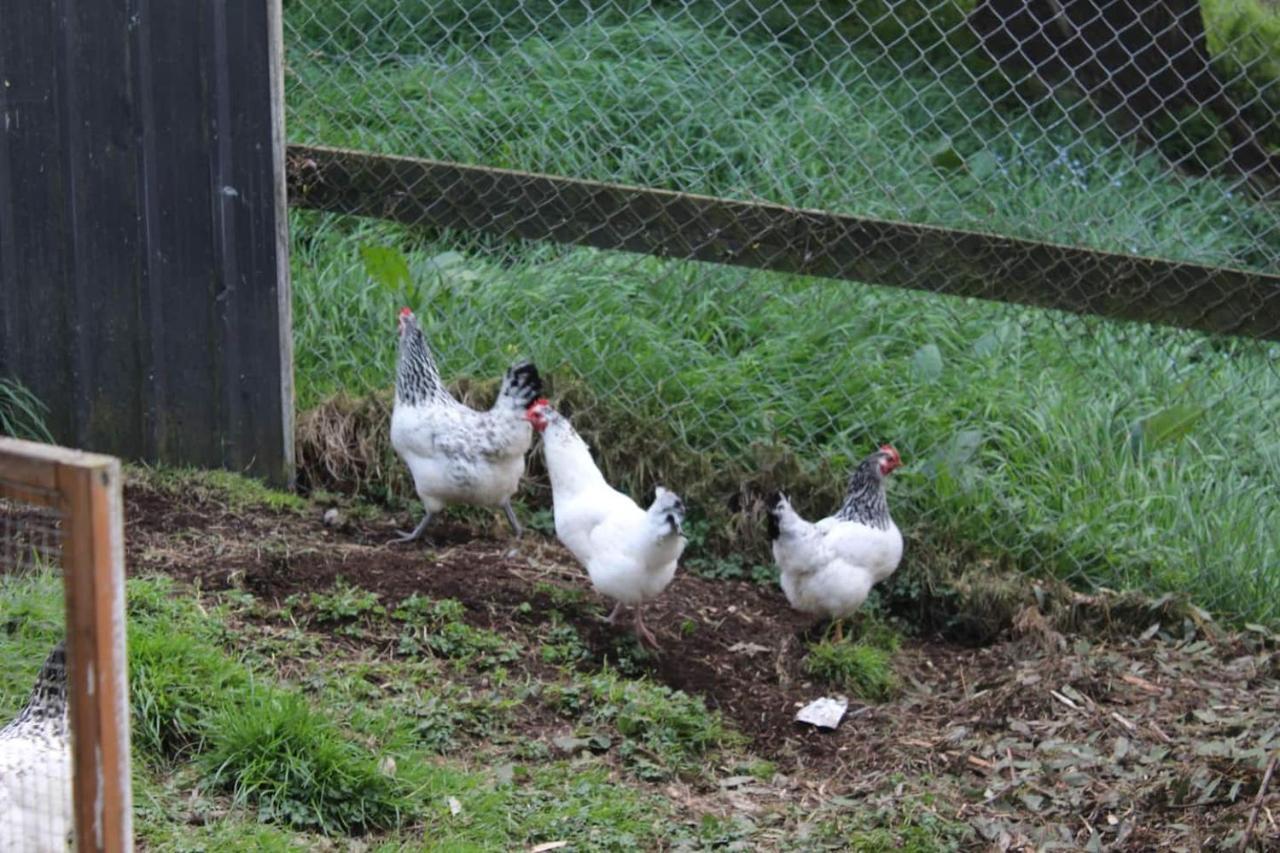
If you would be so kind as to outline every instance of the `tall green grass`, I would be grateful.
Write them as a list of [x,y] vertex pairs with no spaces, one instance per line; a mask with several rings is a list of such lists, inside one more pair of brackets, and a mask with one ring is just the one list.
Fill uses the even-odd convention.
[[[496,376],[516,356],[531,356],[553,376],[614,481],[637,492],[663,479],[698,506],[699,540],[767,561],[749,499],[765,487],[786,486],[807,512],[822,515],[834,506],[847,468],[875,444],[891,439],[912,462],[892,488],[893,507],[927,553],[977,546],[987,557],[1089,584],[1191,592],[1206,605],[1252,619],[1280,620],[1279,369],[1276,347],[882,288],[348,221],[299,212],[293,217],[296,357],[300,406],[309,407],[338,392],[363,394],[392,384],[395,308],[406,300],[422,313],[447,375]],[[452,38],[468,27],[388,35],[387,53],[326,56],[295,43],[288,88],[292,139],[650,185],[1006,233],[1133,253],[1265,269],[1280,255],[1280,211],[1241,196],[1223,181],[1174,175],[1158,157],[1121,142],[1083,108],[1044,102],[1031,111],[998,104],[960,67],[947,72],[854,48],[832,57],[665,7],[622,15],[584,6],[582,18],[507,29],[489,39]],[[358,248],[392,244],[408,252],[413,283],[406,293],[390,293],[364,275]]]
[[907,64],[872,49],[844,49],[831,54],[795,54],[777,43],[739,37],[723,22],[655,12],[616,22],[604,15],[573,27],[553,26],[497,43],[424,46],[386,63],[361,62],[348,55],[330,62],[299,49],[291,56],[288,86],[290,139],[796,205],[908,221],[976,229],[1139,254],[1264,269],[1280,258],[1280,215],[1243,197],[1228,181],[1178,176],[1156,152],[1143,152],[1115,137],[1089,108],[1045,100],[1029,111],[1017,100],[997,106],[969,72],[957,65],[942,74],[925,62]]
[[447,236],[435,245],[393,226],[297,214],[294,271],[300,404],[307,408],[335,392],[364,393],[390,385],[395,361],[394,315],[405,295],[389,292],[365,276],[359,245],[404,244],[417,288],[411,295],[447,375],[497,376],[516,357],[532,357],[553,379],[553,392],[569,395],[580,426],[592,441],[611,479],[638,493],[659,481],[684,492],[701,516],[715,523],[714,539],[757,560],[768,560],[759,530],[743,529],[730,499],[776,486],[791,488],[804,511],[821,515],[835,507],[847,470],[877,443],[892,440],[909,461],[890,489],[895,514],[909,529],[939,545],[973,542],[1026,568],[1094,585],[1186,592],[1222,611],[1273,621],[1280,616],[1280,434],[1280,368],[1275,347],[896,290],[583,250],[531,249],[519,263],[458,254]]

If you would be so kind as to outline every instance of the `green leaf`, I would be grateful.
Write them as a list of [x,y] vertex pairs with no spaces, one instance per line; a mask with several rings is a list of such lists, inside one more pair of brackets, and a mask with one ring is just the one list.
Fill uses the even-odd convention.
[[952,465],[963,465],[971,461],[983,441],[983,432],[976,430],[964,430],[955,434],[950,443],[947,454],[948,460]]
[[1130,431],[1128,444],[1137,457],[1145,449],[1152,449],[1184,438],[1191,430],[1197,421],[1207,413],[1206,407],[1188,403],[1178,403],[1136,421]]
[[944,139],[930,150],[930,161],[935,168],[953,171],[962,169],[965,165],[964,160],[951,143],[949,139]]
[[935,344],[926,344],[916,351],[912,360],[913,368],[922,381],[930,383],[940,378],[943,370],[943,362],[940,350]]
[[975,178],[984,179],[996,173],[1000,167],[999,161],[994,154],[986,150],[982,150],[977,152],[969,158],[966,164],[970,172]]
[[1172,406],[1147,418],[1144,423],[1144,431],[1147,441],[1154,445],[1177,440],[1188,434],[1194,425],[1207,411],[1206,407],[1183,403]]
[[401,251],[393,247],[373,246],[360,246],[360,252],[366,273],[369,277],[394,293],[408,292],[411,285],[411,277],[407,259]]
[[998,350],[1000,345],[1000,341],[994,333],[986,333],[973,344],[973,351],[975,355],[981,358],[995,354]]

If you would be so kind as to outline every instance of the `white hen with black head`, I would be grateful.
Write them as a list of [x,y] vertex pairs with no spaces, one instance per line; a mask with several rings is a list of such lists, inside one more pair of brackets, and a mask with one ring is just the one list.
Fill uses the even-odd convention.
[[642,641],[656,648],[657,640],[643,622],[643,605],[660,595],[672,581],[687,541],[683,535],[684,505],[679,496],[659,485],[652,503],[646,510],[608,484],[593,459],[589,448],[566,417],[552,409],[545,400],[538,400],[528,409],[528,419],[543,436],[543,450],[552,488],[555,529],[559,539],[586,568],[595,590],[617,602],[607,621],[614,622],[624,606],[633,606],[635,632]]
[[409,308],[401,310],[395,401],[391,420],[390,435],[394,449],[410,469],[416,491],[426,510],[422,520],[412,532],[402,533],[396,541],[403,542],[422,538],[433,515],[447,506],[455,504],[502,508],[518,539],[523,532],[510,503],[525,471],[525,456],[532,443],[532,432],[524,411],[541,394],[542,381],[534,364],[517,364],[506,371],[496,402],[488,411],[477,411],[455,400],[444,385],[419,323]]
[[884,488],[884,478],[902,464],[899,454],[891,445],[885,445],[865,458],[851,476],[843,503],[837,513],[813,524],[797,515],[786,496],[778,492],[769,498],[769,530],[774,558],[781,571],[781,586],[791,606],[802,613],[836,620],[837,638],[842,637],[842,620],[860,608],[874,585],[894,573],[903,554],[903,537],[890,515]]
[[14,719],[0,731],[0,850],[45,853],[69,850],[72,838],[71,756],[67,712],[67,689],[65,644],[59,643],[45,661],[26,705]]

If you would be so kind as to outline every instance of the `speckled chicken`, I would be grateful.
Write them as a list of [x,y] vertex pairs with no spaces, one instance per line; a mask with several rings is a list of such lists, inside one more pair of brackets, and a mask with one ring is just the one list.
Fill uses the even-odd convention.
[[774,558],[781,571],[781,586],[792,608],[804,613],[835,620],[837,640],[842,639],[842,620],[857,610],[864,602],[873,586],[894,574],[903,554],[903,536],[890,516],[883,479],[902,464],[899,452],[887,444],[866,457],[851,475],[844,500],[836,514],[813,523],[798,516],[785,495],[776,492],[768,500],[768,525]]
[[523,531],[510,502],[525,471],[525,456],[532,443],[532,431],[524,413],[541,391],[542,381],[533,363],[516,364],[506,371],[497,399],[488,411],[477,411],[457,401],[446,389],[422,330],[412,311],[406,307],[400,313],[396,393],[390,428],[391,444],[410,469],[417,494],[426,512],[412,532],[400,532],[395,542],[407,542],[422,538],[433,515],[452,503],[502,508],[518,539]]
[[554,410],[544,399],[529,406],[528,419],[543,436],[543,450],[552,486],[554,520],[557,537],[586,568],[595,590],[617,602],[607,621],[614,623],[625,605],[634,607],[634,628],[641,641],[657,649],[657,639],[643,622],[643,605],[661,594],[672,581],[687,541],[683,534],[684,504],[678,495],[660,486],[656,488],[654,500],[646,510],[608,484],[593,459],[589,448],[566,417]]
[[71,759],[67,709],[67,681],[64,643],[59,643],[45,661],[26,705],[13,720],[0,731],[0,850],[30,853],[51,853],[70,849],[72,841]]

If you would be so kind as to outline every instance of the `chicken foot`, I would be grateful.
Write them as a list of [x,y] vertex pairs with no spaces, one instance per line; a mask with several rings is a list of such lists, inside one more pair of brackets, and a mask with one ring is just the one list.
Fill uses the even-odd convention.
[[659,650],[660,648],[655,636],[644,624],[642,614],[642,607],[638,605],[635,609],[634,624],[635,631],[642,644],[646,645],[655,650]]
[[502,504],[502,508],[515,534],[515,538],[518,540],[522,538],[523,530],[519,522],[509,499]]
[[610,613],[604,620],[607,623],[612,624],[616,624],[617,617],[619,616],[624,606],[620,600]]
[[426,512],[417,526],[411,532],[407,532],[396,530],[397,537],[389,540],[388,544],[394,544],[412,542],[423,538],[427,527],[433,516],[432,512]]

